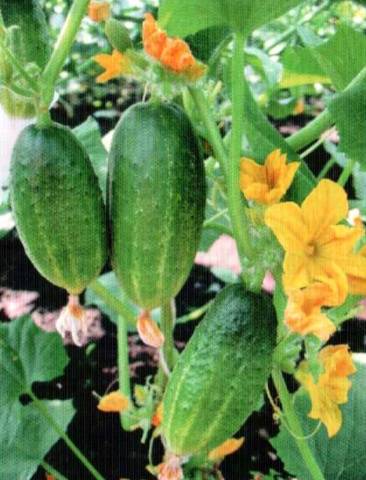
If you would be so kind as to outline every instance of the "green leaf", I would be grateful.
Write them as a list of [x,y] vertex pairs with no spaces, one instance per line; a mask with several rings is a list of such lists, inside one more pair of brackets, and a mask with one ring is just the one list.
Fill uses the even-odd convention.
[[233,30],[243,30],[248,34],[257,28],[284,14],[290,9],[303,2],[302,0],[262,0],[259,2],[253,2],[253,0],[201,0],[198,7],[197,0],[162,0],[159,12],[159,23],[162,28],[166,29],[169,35],[175,35],[181,37],[185,37],[207,28],[220,25],[228,26]]
[[207,28],[187,37],[186,40],[190,47],[193,54],[196,58],[204,63],[209,63],[210,59],[214,53],[217,47],[230,35],[230,31],[227,27],[221,26],[212,26],[214,27]]
[[29,316],[23,316],[9,323],[0,325],[0,368],[2,383],[2,387],[0,391],[0,406],[2,407],[17,400],[19,396],[29,390],[34,381],[42,382],[49,381],[62,374],[64,369],[68,362],[68,358],[59,335],[55,333],[45,333],[37,327]]
[[[0,437],[1,451],[0,478],[6,479],[27,480],[31,479],[45,456],[55,443],[59,440],[59,436],[51,429],[49,425],[40,414],[39,410],[32,404],[23,407],[18,401],[11,408],[1,409],[0,414]],[[47,409],[59,426],[64,430],[66,430],[74,415],[75,411],[71,400],[63,401],[58,400],[48,401],[43,400],[42,403]]]
[[[349,394],[349,400],[346,405],[341,405],[343,419],[342,428],[336,436],[329,439],[324,426],[307,441],[323,473],[326,480],[364,480],[365,476],[364,465],[366,461],[365,443],[366,439],[366,417],[365,413],[366,395],[366,354],[356,354],[354,358],[357,369],[356,374],[352,376],[352,387]],[[286,470],[291,474],[302,480],[313,480],[308,471],[291,435],[285,427],[281,425],[279,435],[270,441],[285,465]],[[302,420],[304,434],[307,435],[314,431],[318,422],[308,418],[307,415],[310,410],[310,402],[307,395],[303,394],[301,389],[295,395],[295,407],[298,415]]]
[[339,150],[346,154],[346,156],[354,160],[358,161],[362,170],[366,170],[366,135],[363,133],[366,132],[366,85],[362,84],[351,88],[334,96],[328,104],[328,108],[333,117],[340,135],[340,141]]
[[[137,317],[141,310],[137,306],[132,303],[126,294],[122,289],[113,271],[112,271],[100,276],[98,280],[108,291],[128,308],[131,312],[131,313]],[[102,311],[113,323],[117,324],[118,320],[118,314],[111,308],[91,289],[87,288],[85,292],[85,305],[94,305]],[[152,318],[159,323],[160,317],[160,310],[155,308],[152,312]],[[136,330],[129,325],[128,326],[129,330],[134,331]]]
[[[350,82],[363,68],[366,64],[366,36],[345,24],[341,24],[334,35],[327,41],[314,45],[314,40],[307,40],[307,47],[290,47],[286,49],[281,59],[284,68],[282,78],[279,86],[283,88],[288,88],[299,85],[312,84],[317,82],[325,84],[332,83],[336,89],[340,91],[344,89]],[[309,35],[301,37],[304,39],[310,39]]]
[[99,184],[103,194],[104,202],[106,199],[107,177],[108,162],[107,161],[107,152],[102,142],[99,126],[95,119],[90,116],[87,120],[73,130],[76,136],[84,146],[90,158],[93,167],[99,181]]
[[301,47],[289,47],[284,52],[281,58],[281,60],[283,67],[283,72],[280,84],[280,88],[291,88],[291,87],[317,83],[329,84],[330,80],[319,62],[314,56],[313,49]]
[[[68,361],[62,341],[59,335],[55,333],[46,333],[37,328],[29,316],[24,316],[5,324],[0,324],[0,376],[1,380],[0,401],[0,441],[1,447],[0,478],[13,478],[19,480],[27,480],[31,478],[41,461],[59,437],[50,427],[38,410],[34,402],[24,406],[19,401],[20,395],[30,392],[33,381],[44,382],[61,375]],[[40,401],[43,406],[47,407],[61,428],[66,429],[74,414],[71,401],[56,401]]]
[[[111,294],[117,298],[126,305],[133,314],[137,316],[139,312],[139,308],[134,305],[128,298],[121,288],[117,279],[114,272],[112,271],[107,273],[100,276],[98,280]],[[112,309],[91,289],[87,288],[85,292],[85,305],[94,305],[98,308],[107,316],[108,316],[113,323],[117,324],[118,318],[118,314]]]
[[334,86],[338,90],[343,90],[350,82],[362,69],[366,64],[366,38],[364,34],[356,31],[345,23],[339,26],[335,35],[326,42],[312,49],[315,57],[321,65],[326,75],[330,77]]

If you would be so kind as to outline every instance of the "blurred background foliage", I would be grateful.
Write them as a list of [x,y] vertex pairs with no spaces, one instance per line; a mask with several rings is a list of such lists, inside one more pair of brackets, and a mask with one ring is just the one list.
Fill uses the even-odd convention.
[[[286,77],[287,83],[280,82],[284,79],[284,70],[289,67],[298,74],[298,70],[316,73],[316,63],[306,56],[302,58],[294,47],[316,45],[332,37],[340,23],[345,24],[357,31],[364,32],[366,28],[366,8],[360,4],[350,1],[336,2],[329,0],[308,1],[278,20],[255,32],[247,49],[247,74],[261,108],[275,120],[280,120],[290,116],[302,114],[315,115],[323,108],[323,101],[329,91],[326,83],[305,84],[306,79]],[[102,85],[95,82],[95,78],[99,72],[99,68],[92,59],[94,54],[111,50],[103,31],[103,24],[97,24],[86,18],[79,34],[72,53],[62,72],[58,90],[59,94],[58,105],[68,124],[78,125],[92,113],[98,120],[104,133],[113,127],[121,112],[142,95],[142,87],[129,80],[122,78]],[[215,74],[227,86],[229,66],[225,54],[228,44],[226,31],[221,27],[202,32],[188,39],[196,56],[205,61],[214,48],[223,53],[219,61],[214,64]],[[111,0],[113,17],[123,20],[129,30],[135,46],[139,48],[141,43],[140,28],[144,13],[148,11],[156,14],[159,0]],[[56,39],[72,0],[42,0],[43,6],[47,15],[53,38]],[[223,92],[221,99],[221,109],[220,114],[224,120],[226,114],[231,114]]]

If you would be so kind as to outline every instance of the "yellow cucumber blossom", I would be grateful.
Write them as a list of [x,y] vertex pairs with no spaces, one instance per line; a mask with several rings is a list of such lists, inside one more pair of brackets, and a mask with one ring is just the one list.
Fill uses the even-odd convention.
[[348,393],[352,384],[348,377],[356,372],[352,357],[347,345],[339,345],[335,346],[328,346],[322,349],[318,355],[318,359],[324,370],[320,375],[316,383],[309,371],[308,361],[303,361],[300,365],[296,377],[309,394],[311,401],[312,408],[308,415],[311,419],[318,419],[325,425],[329,437],[335,436],[340,429],[342,424],[342,412],[337,405],[347,403],[348,399]]
[[323,341],[327,341],[336,329],[334,323],[320,310],[324,306],[328,306],[332,304],[334,294],[329,285],[319,282],[315,282],[305,288],[291,291],[289,294],[287,306],[284,315],[284,321],[289,330],[304,336],[310,334],[314,335]]
[[98,1],[92,0],[89,5],[88,8],[88,16],[92,21],[97,22],[101,22],[107,20],[110,16],[110,5],[108,1]]
[[97,406],[98,410],[105,412],[121,412],[126,411],[129,407],[129,399],[119,391],[113,391],[102,397],[99,402]]
[[126,53],[122,53],[115,49],[114,48],[112,54],[98,54],[93,57],[94,61],[98,63],[102,67],[106,70],[96,78],[97,83],[105,83],[112,79],[118,78],[119,76],[132,73],[132,63],[130,59]]
[[222,444],[215,448],[210,451],[208,455],[209,460],[216,462],[223,460],[225,456],[235,453],[242,446],[244,442],[244,436],[239,438],[231,438],[226,440]]
[[283,283],[286,292],[305,287],[316,281],[321,281],[325,278],[333,279],[339,287],[341,297],[348,293],[366,293],[366,257],[363,251],[356,253],[353,249],[363,233],[361,228],[337,224],[346,218],[348,213],[348,204],[346,192],[337,184],[329,180],[322,180],[318,185],[308,196],[300,206],[293,202],[287,202],[270,206],[265,213],[265,223],[270,227],[285,251],[285,255],[283,267]]
[[299,162],[286,163],[287,158],[286,154],[281,154],[281,149],[276,149],[267,156],[264,165],[260,165],[250,158],[242,158],[240,168],[240,187],[247,200],[252,200],[264,205],[270,205],[279,202],[281,198],[285,195],[293,180],[296,172],[300,164]]

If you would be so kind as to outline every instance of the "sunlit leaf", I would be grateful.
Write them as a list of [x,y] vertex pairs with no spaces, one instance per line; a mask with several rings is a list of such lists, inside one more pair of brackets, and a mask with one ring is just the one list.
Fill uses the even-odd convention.
[[166,29],[170,35],[176,35],[182,37],[193,34],[199,31],[213,26],[224,25],[229,27],[233,30],[243,30],[248,34],[257,28],[282,15],[292,8],[304,1],[302,0],[262,0],[259,2],[253,2],[253,0],[201,0],[198,5],[196,0],[162,0],[159,12],[159,22],[162,28]]

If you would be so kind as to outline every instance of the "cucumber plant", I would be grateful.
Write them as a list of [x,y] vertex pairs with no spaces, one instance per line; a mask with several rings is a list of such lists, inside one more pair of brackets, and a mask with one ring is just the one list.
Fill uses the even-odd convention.
[[[57,42],[52,48],[43,4],[35,0],[0,1],[0,106],[11,116],[34,117],[34,122],[20,133],[11,156],[10,200],[18,234],[33,265],[48,281],[68,292],[69,298],[55,325],[60,334],[82,347],[86,341],[85,313],[78,297],[86,291],[117,322],[119,389],[99,399],[99,411],[120,413],[123,430],[143,430],[142,441],[151,438],[148,471],[160,480],[222,479],[219,467],[224,457],[241,447],[244,438],[233,438],[264,403],[264,392],[282,431],[273,443],[284,452],[285,468],[300,479],[328,480],[322,449],[341,452],[338,479],[349,480],[348,471],[357,472],[358,457],[335,442],[327,444],[340,430],[349,440],[356,425],[358,439],[366,429],[364,416],[359,415],[362,383],[349,395],[352,382],[361,382],[347,345],[324,345],[356,307],[360,296],[366,294],[366,257],[362,218],[348,217],[349,203],[343,187],[351,175],[364,169],[365,141],[353,132],[354,114],[366,129],[365,72],[363,55],[350,65],[338,44],[355,44],[355,52],[363,51],[364,39],[344,26],[325,44],[295,24],[264,51],[245,48],[258,42],[252,32],[296,7],[287,19],[311,18],[327,7],[299,0],[241,0],[201,1],[199,10],[194,0],[166,0],[159,2],[158,22],[150,12],[144,12],[139,40],[132,39],[122,17],[114,19],[107,0],[74,0]],[[54,122],[50,112],[61,73],[88,9],[90,21],[100,21],[112,48],[93,57],[103,69],[95,81],[102,84],[125,75],[144,86],[144,96],[124,111],[114,129],[106,163],[96,167],[94,148],[89,153],[69,128]],[[230,276],[214,271],[229,284],[209,304],[177,320],[174,301],[187,279],[199,249],[203,230],[227,235],[216,240],[234,244],[238,254],[225,259],[234,272]],[[331,84],[338,91],[322,114],[286,140],[263,114],[267,95],[274,95],[267,113],[275,112],[273,100],[282,88],[303,87],[305,82]],[[345,155],[333,154],[346,165],[337,183],[323,178],[335,161],[324,166],[317,180],[306,162],[307,155],[324,141],[324,133],[336,123]],[[128,328],[139,330],[140,339],[155,349],[159,363],[156,375],[130,392]],[[96,480],[104,478],[64,432],[29,387],[26,392],[53,430],[62,438]],[[296,34],[312,46],[285,52],[283,78],[277,80],[272,62],[286,39]],[[0,340],[0,366],[7,365],[7,379],[19,361],[11,334]],[[201,319],[187,344],[178,354],[174,329],[177,322]],[[268,92],[256,99],[247,78],[246,61],[262,75],[267,75]],[[273,296],[260,292],[264,275],[269,270],[275,282]],[[300,398],[301,410],[311,401],[307,416],[320,423],[308,432],[309,420],[298,416],[296,401]],[[295,394],[289,392],[282,371],[293,376],[299,387]],[[158,436],[164,448],[163,458],[155,461],[153,443]],[[206,263],[220,265],[214,246],[204,256]],[[305,109],[303,99],[295,104],[294,115]],[[355,185],[363,209],[362,181]],[[106,206],[100,187],[108,183]],[[212,238],[205,234],[201,246],[205,249]],[[283,447],[290,436],[296,448]],[[65,478],[48,465],[55,478]],[[30,478],[34,472],[25,471],[21,478]],[[98,278],[105,267],[109,276]],[[300,155],[296,152],[316,141]],[[341,410],[348,397],[352,403]],[[302,62],[291,62],[298,54]],[[313,446],[321,438],[319,449]]]

